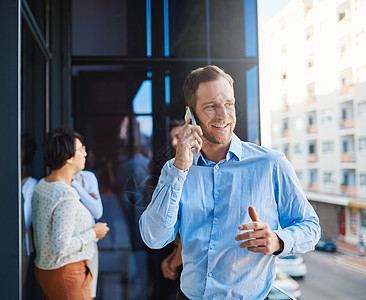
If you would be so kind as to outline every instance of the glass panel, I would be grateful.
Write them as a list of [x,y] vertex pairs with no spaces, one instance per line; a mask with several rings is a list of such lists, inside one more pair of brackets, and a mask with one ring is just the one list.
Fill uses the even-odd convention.
[[169,10],[170,14],[169,18],[170,40],[170,56],[175,57],[206,57],[206,10],[205,1],[201,0],[200,1],[194,0],[188,0],[184,1],[169,1]]
[[153,118],[150,116],[139,116],[135,118],[138,125],[139,131],[139,143],[141,147],[141,152],[147,157],[151,157],[152,155],[151,140],[153,133]]
[[22,69],[21,89],[22,87],[21,112],[21,125],[22,134],[28,135],[29,134],[35,138],[34,142],[38,145],[38,149],[31,161],[22,167],[26,167],[22,170],[27,175],[39,178],[44,175],[42,151],[40,149],[43,141],[45,120],[45,111],[46,71],[44,56],[35,41],[27,26],[23,23],[22,30],[22,59],[21,63]]
[[112,0],[105,2],[97,0],[72,0],[72,55],[99,55],[140,56],[144,57],[147,55],[146,42],[146,0]]
[[165,76],[165,102],[166,104],[170,104],[170,76]]
[[167,57],[170,55],[169,34],[169,0],[164,0],[164,56]]
[[256,57],[257,55],[257,20],[256,15],[257,17],[256,2],[258,1],[252,0],[244,0],[244,10],[245,32],[245,56],[250,57]]
[[146,0],[146,55],[147,57],[151,57],[152,55],[152,33],[151,14],[151,0]]
[[135,114],[148,114],[152,113],[152,84],[151,80],[144,80],[142,84],[135,97],[133,100],[133,110]]
[[46,12],[46,1],[44,0],[28,0],[26,1],[37,24],[43,36],[45,38],[46,30],[45,16]]
[[257,65],[246,72],[247,103],[247,123],[248,141],[259,144],[260,141],[259,136],[259,110],[258,87],[258,70]]
[[152,112],[151,98],[152,92],[152,83],[149,78],[154,72],[148,73],[146,67],[139,65],[125,65],[121,66],[92,66],[74,67],[73,72],[73,98],[75,118],[75,128],[85,136],[88,150],[87,163],[87,168],[95,172],[98,178],[100,189],[103,199],[103,207],[104,211],[102,221],[108,222],[109,226],[113,228],[107,236],[99,242],[100,266],[99,274],[100,298],[110,299],[115,296],[117,288],[122,299],[146,299],[146,294],[148,283],[147,248],[142,241],[138,229],[138,220],[150,200],[146,191],[148,182],[150,158],[152,153],[153,119],[152,115],[136,115],[135,113],[148,114]]
[[34,39],[25,22],[22,22],[21,37],[21,109],[21,118],[20,122],[21,128],[21,218],[22,225],[21,236],[21,282],[22,292],[28,300],[34,293],[35,279],[30,276],[33,265],[32,260],[35,254],[34,251],[31,224],[31,201],[33,192],[36,184],[39,179],[44,176],[43,160],[42,155],[42,145],[45,129],[45,94],[46,72],[44,56]]
[[230,1],[214,0],[210,2],[210,20],[211,56],[214,58],[241,58],[245,56],[244,47],[244,34],[243,1]]

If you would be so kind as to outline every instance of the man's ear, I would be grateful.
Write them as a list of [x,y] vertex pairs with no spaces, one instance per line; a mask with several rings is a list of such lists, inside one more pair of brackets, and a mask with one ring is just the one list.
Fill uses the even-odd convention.
[[66,164],[72,164],[74,159],[74,157],[70,157],[72,158],[67,159],[65,163]]

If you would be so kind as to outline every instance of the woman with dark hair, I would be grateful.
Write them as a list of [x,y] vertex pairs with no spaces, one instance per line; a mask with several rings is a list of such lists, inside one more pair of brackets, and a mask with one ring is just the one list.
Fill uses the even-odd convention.
[[58,300],[85,299],[91,300],[90,283],[92,276],[87,261],[93,256],[95,240],[103,238],[109,230],[106,223],[98,223],[93,226],[93,218],[89,211],[80,201],[80,197],[75,189],[70,186],[73,176],[84,168],[87,154],[80,135],[68,127],[60,127],[47,134],[43,146],[45,164],[51,169],[50,175],[40,181],[35,189],[32,200],[34,239],[36,252],[35,265],[35,273],[44,293],[44,299]]

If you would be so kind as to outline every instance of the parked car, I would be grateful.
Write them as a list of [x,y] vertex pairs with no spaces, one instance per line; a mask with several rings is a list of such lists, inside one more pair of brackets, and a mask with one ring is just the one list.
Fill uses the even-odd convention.
[[332,239],[331,239],[325,235],[322,235],[322,236],[318,243],[316,244],[315,249],[329,252],[335,252],[337,249],[337,244],[336,240]]
[[269,300],[281,300],[300,299],[301,295],[301,288],[299,284],[293,279],[279,269],[277,268],[275,281],[274,282],[271,290],[268,296]]
[[282,271],[288,275],[292,277],[298,278],[302,278],[306,275],[307,271],[307,269],[306,265],[302,256],[298,255],[290,255],[285,257],[277,259],[277,267]]

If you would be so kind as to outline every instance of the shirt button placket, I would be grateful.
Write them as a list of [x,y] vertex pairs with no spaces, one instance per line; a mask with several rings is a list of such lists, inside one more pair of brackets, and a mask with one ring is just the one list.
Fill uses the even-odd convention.
[[[212,226],[211,233],[211,238],[209,242],[208,249],[208,271],[207,275],[209,279],[213,277],[213,273],[209,271],[213,270],[215,262],[215,244],[217,233],[218,228],[215,226]],[[212,221],[214,225],[218,222],[219,218],[215,216],[216,212],[216,206],[218,202],[218,197],[220,197],[220,189],[217,188],[217,184],[219,183],[219,169],[220,169],[219,165],[215,165],[213,169],[213,176],[214,180],[213,184],[214,190],[214,200],[213,217]],[[210,280],[207,280],[207,282],[208,286],[205,286],[209,289],[213,287],[209,284]],[[207,297],[203,299],[208,299]]]

